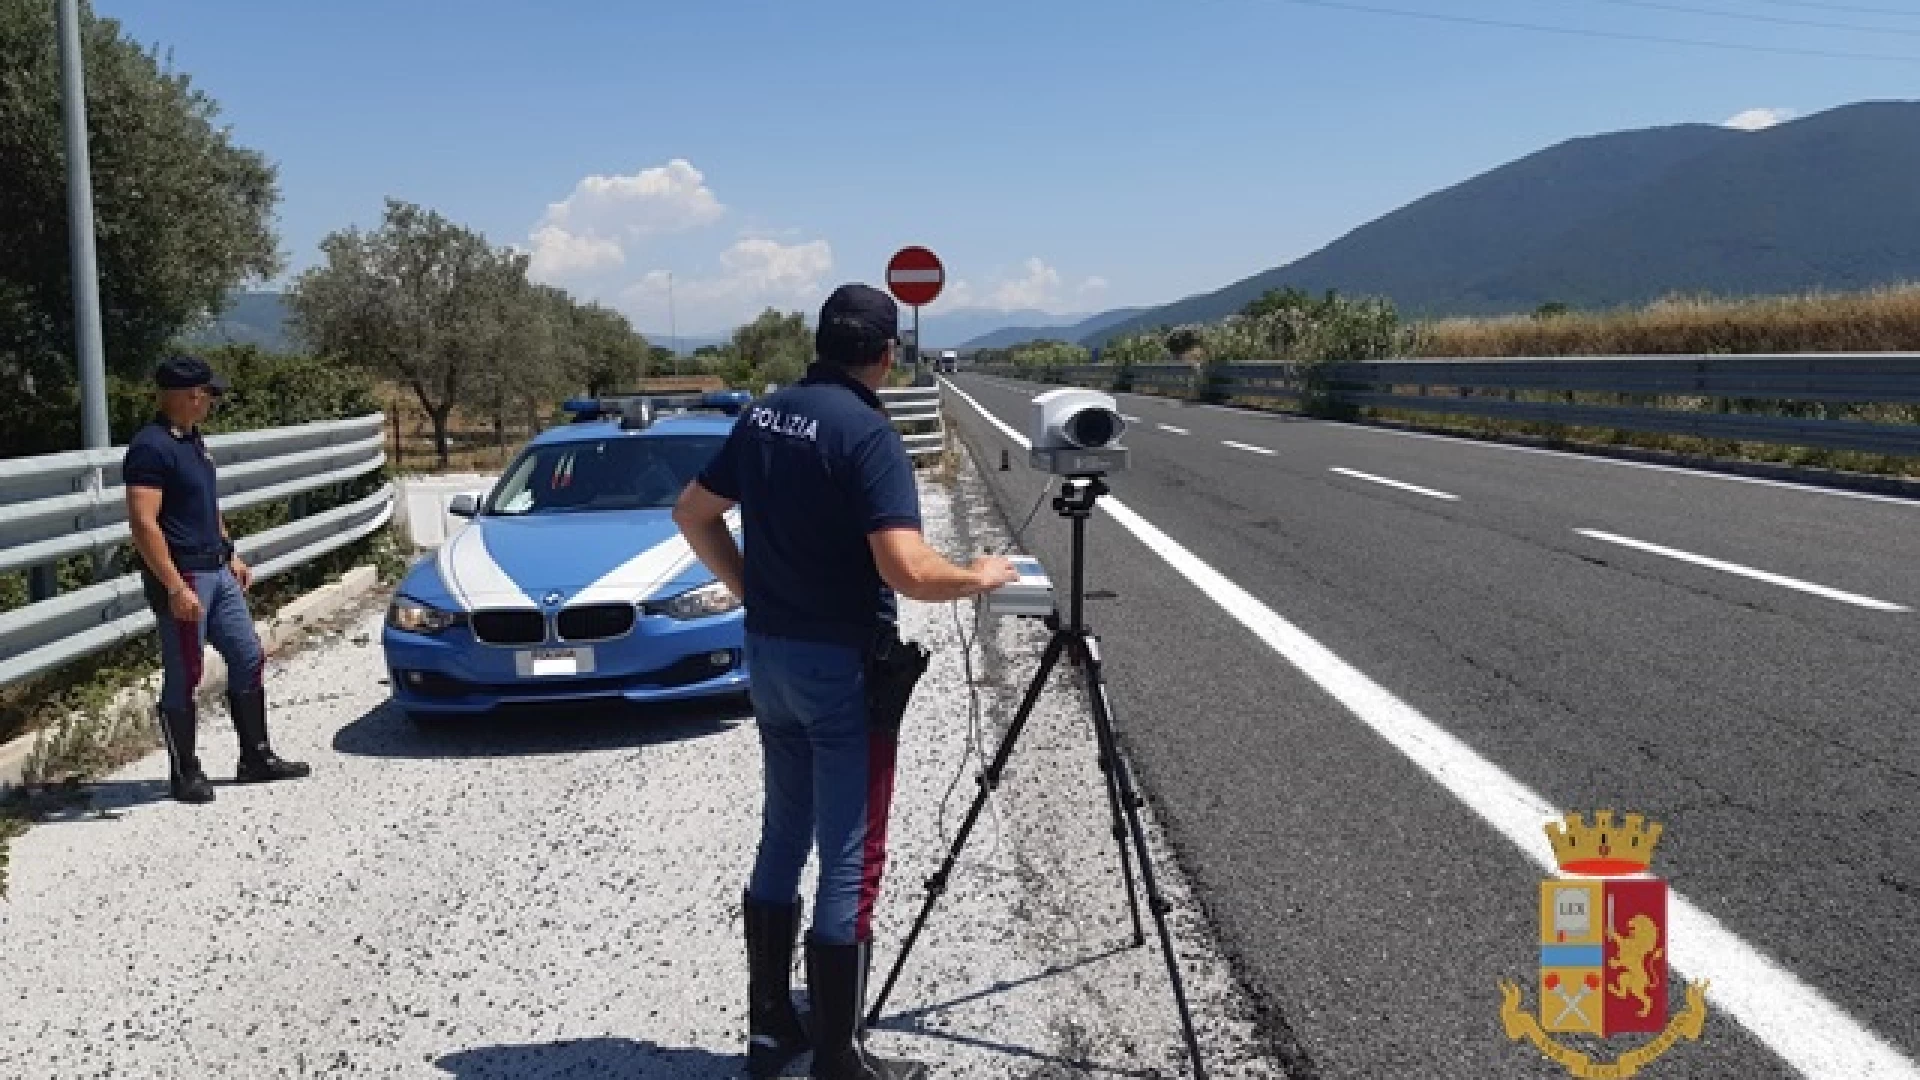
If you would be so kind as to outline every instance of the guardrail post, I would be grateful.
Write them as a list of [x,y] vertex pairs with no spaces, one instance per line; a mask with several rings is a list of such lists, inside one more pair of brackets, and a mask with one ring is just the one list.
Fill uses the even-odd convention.
[[58,564],[42,564],[30,568],[28,572],[28,589],[30,601],[36,603],[53,598],[58,593]]

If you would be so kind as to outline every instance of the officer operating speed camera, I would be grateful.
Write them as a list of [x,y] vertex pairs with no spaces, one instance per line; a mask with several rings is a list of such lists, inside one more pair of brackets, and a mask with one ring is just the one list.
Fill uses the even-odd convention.
[[[913,466],[877,392],[893,369],[898,345],[897,308],[890,296],[857,282],[840,287],[824,302],[816,334],[817,359],[801,381],[746,408],[722,449],[679,499],[674,518],[700,560],[744,602],[747,658],[764,760],[764,798],[758,851],[744,901],[749,973],[749,1065],[755,1076],[771,1076],[812,1042],[814,1077],[908,1077],[923,1071],[918,1064],[875,1059],[864,1050],[861,1024],[875,904],[881,880],[900,714],[925,661],[925,652],[898,639],[895,593],[923,602],[945,602],[986,592],[1018,579],[1007,559],[985,556],[964,567],[950,562],[924,541]],[[787,980],[800,916],[799,879],[816,839],[820,856],[819,883],[805,957],[813,1017],[810,1035],[795,1013]],[[723,515],[739,504],[745,553],[736,545]]]

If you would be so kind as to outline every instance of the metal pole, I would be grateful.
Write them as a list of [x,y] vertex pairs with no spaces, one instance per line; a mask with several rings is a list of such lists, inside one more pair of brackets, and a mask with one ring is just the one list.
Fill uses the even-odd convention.
[[913,308],[913,341],[910,358],[913,366],[915,384],[919,383],[920,345],[920,305],[915,304]]
[[71,265],[76,338],[82,399],[82,429],[85,448],[104,448],[110,445],[95,249],[94,223],[85,103],[84,76],[77,0],[59,0],[58,7],[68,179]]
[[680,372],[679,347],[677,332],[677,318],[675,312],[672,272],[667,276],[669,295],[670,334],[672,342],[672,362],[674,375],[678,376]]

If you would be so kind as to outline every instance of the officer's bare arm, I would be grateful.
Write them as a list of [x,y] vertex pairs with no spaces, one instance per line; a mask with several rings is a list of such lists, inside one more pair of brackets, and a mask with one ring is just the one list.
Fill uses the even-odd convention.
[[1017,574],[1005,558],[981,557],[969,567],[957,566],[927,544],[921,532],[915,529],[892,528],[869,533],[869,541],[879,573],[889,587],[912,600],[928,603],[946,602],[986,592],[1017,579]]
[[129,521],[133,542],[145,565],[151,570],[170,596],[187,587],[173,563],[158,522],[163,493],[160,489],[129,485],[126,489],[129,512]]
[[711,492],[696,480],[689,483],[677,501],[673,513],[673,519],[695,555],[737,598],[744,599],[744,563],[742,555],[725,520],[725,515],[735,503]]

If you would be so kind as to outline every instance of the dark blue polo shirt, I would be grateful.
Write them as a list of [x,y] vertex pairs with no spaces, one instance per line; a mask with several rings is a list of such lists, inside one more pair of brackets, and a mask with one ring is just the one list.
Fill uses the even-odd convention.
[[224,541],[221,536],[215,467],[198,429],[179,435],[164,419],[156,419],[141,428],[131,440],[123,458],[122,479],[124,486],[160,489],[162,496],[158,522],[179,571],[215,571],[221,564]]
[[815,363],[802,381],[748,406],[699,481],[709,492],[740,503],[745,565],[745,626],[753,633],[865,647],[877,626],[896,618],[895,597],[879,575],[869,544],[869,534],[887,528],[921,528],[918,494],[910,459],[877,394],[835,367]]

